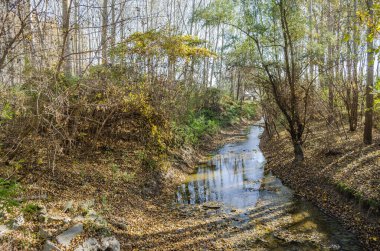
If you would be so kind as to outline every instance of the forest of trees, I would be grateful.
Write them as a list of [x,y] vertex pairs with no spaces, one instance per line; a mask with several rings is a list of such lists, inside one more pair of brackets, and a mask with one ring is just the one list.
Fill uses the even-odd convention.
[[[364,123],[363,140],[367,145],[372,143],[372,128],[376,126],[377,78],[379,71],[377,40],[379,28],[378,22],[380,8],[379,3],[368,0],[345,1],[341,0],[331,1],[315,0],[301,1],[295,0],[263,1],[258,0],[232,1],[225,0],[205,1],[105,0],[100,2],[75,0],[52,1],[48,0],[30,1],[15,1],[1,2],[0,64],[2,96],[1,104],[3,129],[17,117],[34,115],[32,121],[36,121],[35,129],[42,126],[48,127],[55,140],[74,142],[79,111],[72,106],[80,106],[83,100],[70,100],[84,91],[92,93],[94,87],[82,83],[94,78],[97,71],[97,81],[106,81],[118,74],[128,78],[120,81],[143,82],[153,88],[157,99],[162,98],[155,92],[163,92],[184,85],[186,90],[177,90],[189,100],[190,96],[202,93],[206,89],[215,88],[226,93],[234,100],[242,100],[246,97],[258,99],[261,105],[268,132],[272,134],[278,125],[285,127],[293,142],[296,159],[304,159],[302,146],[308,130],[308,122],[316,117],[325,119],[331,128],[348,126],[350,131],[358,130],[358,126]],[[103,127],[106,120],[114,112],[110,106],[104,105],[107,110],[97,121]],[[85,101],[92,106],[89,96]]]
[[[147,203],[148,194],[163,190],[165,182],[198,161],[205,145],[212,142],[213,136],[242,134],[239,127],[263,119],[266,136],[275,151],[266,165],[275,165],[273,159],[291,155],[291,164],[281,159],[274,168],[296,180],[293,189],[302,188],[301,196],[315,198],[326,206],[329,196],[337,200],[346,193],[368,207],[368,214],[380,212],[378,172],[380,112],[380,0],[81,0],[0,0],[0,224],[7,208],[22,204],[26,197],[17,194],[20,185],[28,191],[54,194],[57,204],[62,207],[59,195],[70,197],[68,190],[83,189],[77,195],[93,194],[103,209],[107,207],[107,197],[116,205],[120,196],[128,209],[133,203],[122,197],[126,194],[139,203]],[[344,224],[354,222],[367,247],[379,247],[379,226],[360,212],[356,215],[345,212]],[[354,206],[345,200],[344,208],[331,202],[333,214]],[[23,204],[23,215],[42,209],[35,205]],[[35,235],[31,246],[40,247],[45,240]],[[228,128],[235,128],[240,133],[222,134]],[[279,143],[285,135],[288,148]],[[0,225],[0,238],[7,228]],[[321,180],[330,184],[315,187]],[[349,163],[340,169],[336,167],[344,162]],[[351,150],[343,144],[354,144]],[[367,165],[363,172],[355,170]],[[308,183],[309,175],[316,179]]]

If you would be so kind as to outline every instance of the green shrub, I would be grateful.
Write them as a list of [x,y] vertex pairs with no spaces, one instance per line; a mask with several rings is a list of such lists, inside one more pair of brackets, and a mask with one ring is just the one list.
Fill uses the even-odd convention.
[[178,144],[184,144],[197,145],[204,136],[215,134],[221,128],[235,123],[242,118],[251,119],[255,116],[255,103],[238,102],[234,101],[231,97],[225,94],[221,90],[214,88],[207,88],[205,89],[197,90],[191,95],[189,95],[190,101],[189,100],[190,107],[188,107],[186,119],[178,121],[173,121],[171,126],[172,130],[176,136],[174,141]]
[[253,119],[256,115],[256,104],[251,102],[252,103],[243,103],[241,108],[242,110],[242,116],[248,119]]
[[0,179],[0,211],[7,210],[7,211],[11,209],[13,207],[18,205],[19,204],[14,198],[19,190],[19,185],[15,181]]
[[40,207],[36,204],[30,203],[26,205],[25,205],[22,210],[25,214],[32,215],[36,214],[40,209]]

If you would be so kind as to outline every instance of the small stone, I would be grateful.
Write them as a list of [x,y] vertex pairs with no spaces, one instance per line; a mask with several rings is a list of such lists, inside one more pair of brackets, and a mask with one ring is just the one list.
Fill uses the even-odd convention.
[[94,221],[99,217],[96,211],[92,209],[91,210],[90,209],[86,215],[87,218],[93,221]]
[[96,239],[92,238],[90,238],[88,239],[74,250],[75,251],[96,251],[101,250],[101,247],[99,243]]
[[52,242],[48,240],[47,240],[44,245],[43,250],[44,251],[60,251],[60,249]]
[[9,231],[10,233],[10,229],[5,225],[0,225],[0,237],[8,233]]
[[84,222],[85,218],[83,216],[79,215],[75,217],[74,216],[73,221],[74,223],[83,222]]
[[52,235],[49,231],[42,228],[40,228],[38,233],[42,238],[46,239],[51,237]]
[[329,249],[332,250],[340,250],[341,249],[340,245],[336,244],[333,244],[329,246]]
[[72,201],[68,201],[65,205],[63,211],[65,213],[69,212],[73,210],[73,206],[74,202],[71,200]]
[[60,244],[66,247],[70,246],[71,241],[76,237],[83,232],[83,224],[81,223],[79,223],[68,229],[56,237],[56,239],[58,242]]
[[120,244],[118,240],[114,237],[113,236],[111,237],[105,237],[101,239],[101,246],[103,250],[112,251],[120,251]]
[[25,220],[22,214],[20,215],[15,219],[14,220],[12,223],[12,229],[17,229],[23,225],[24,225],[25,221]]
[[38,206],[39,208],[39,212],[37,212],[41,215],[46,215],[47,214],[47,210],[45,206],[43,205]]
[[48,214],[47,219],[50,223],[51,220],[52,222],[57,221],[63,221],[65,223],[70,223],[71,221],[71,220],[69,217],[65,217],[57,215],[51,215],[49,216]]

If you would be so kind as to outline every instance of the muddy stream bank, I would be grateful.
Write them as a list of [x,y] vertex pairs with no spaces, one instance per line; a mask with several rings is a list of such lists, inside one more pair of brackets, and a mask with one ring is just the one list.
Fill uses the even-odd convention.
[[363,250],[355,236],[349,232],[335,219],[326,215],[310,203],[295,196],[292,190],[283,185],[281,181],[271,174],[264,174],[265,158],[259,147],[261,137],[263,130],[261,126],[254,125],[250,128],[245,141],[233,144],[227,144],[218,150],[210,161],[206,164],[197,168],[194,174],[190,175],[186,181],[178,187],[175,197],[175,203],[184,215],[203,214],[217,219],[214,223],[214,227],[222,229],[226,227],[226,236],[221,235],[219,238],[229,242],[232,230],[239,237],[238,241],[234,240],[234,248],[242,250],[253,248],[257,250]]

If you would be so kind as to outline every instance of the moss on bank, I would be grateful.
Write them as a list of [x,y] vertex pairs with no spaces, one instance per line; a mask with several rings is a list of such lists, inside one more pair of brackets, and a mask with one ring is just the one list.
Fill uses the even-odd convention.
[[379,214],[380,210],[380,201],[377,199],[366,198],[364,194],[359,191],[354,189],[348,185],[343,182],[337,182],[335,184],[338,190],[344,194],[346,196],[353,199],[363,207],[363,209],[368,210],[372,210],[376,213]]

